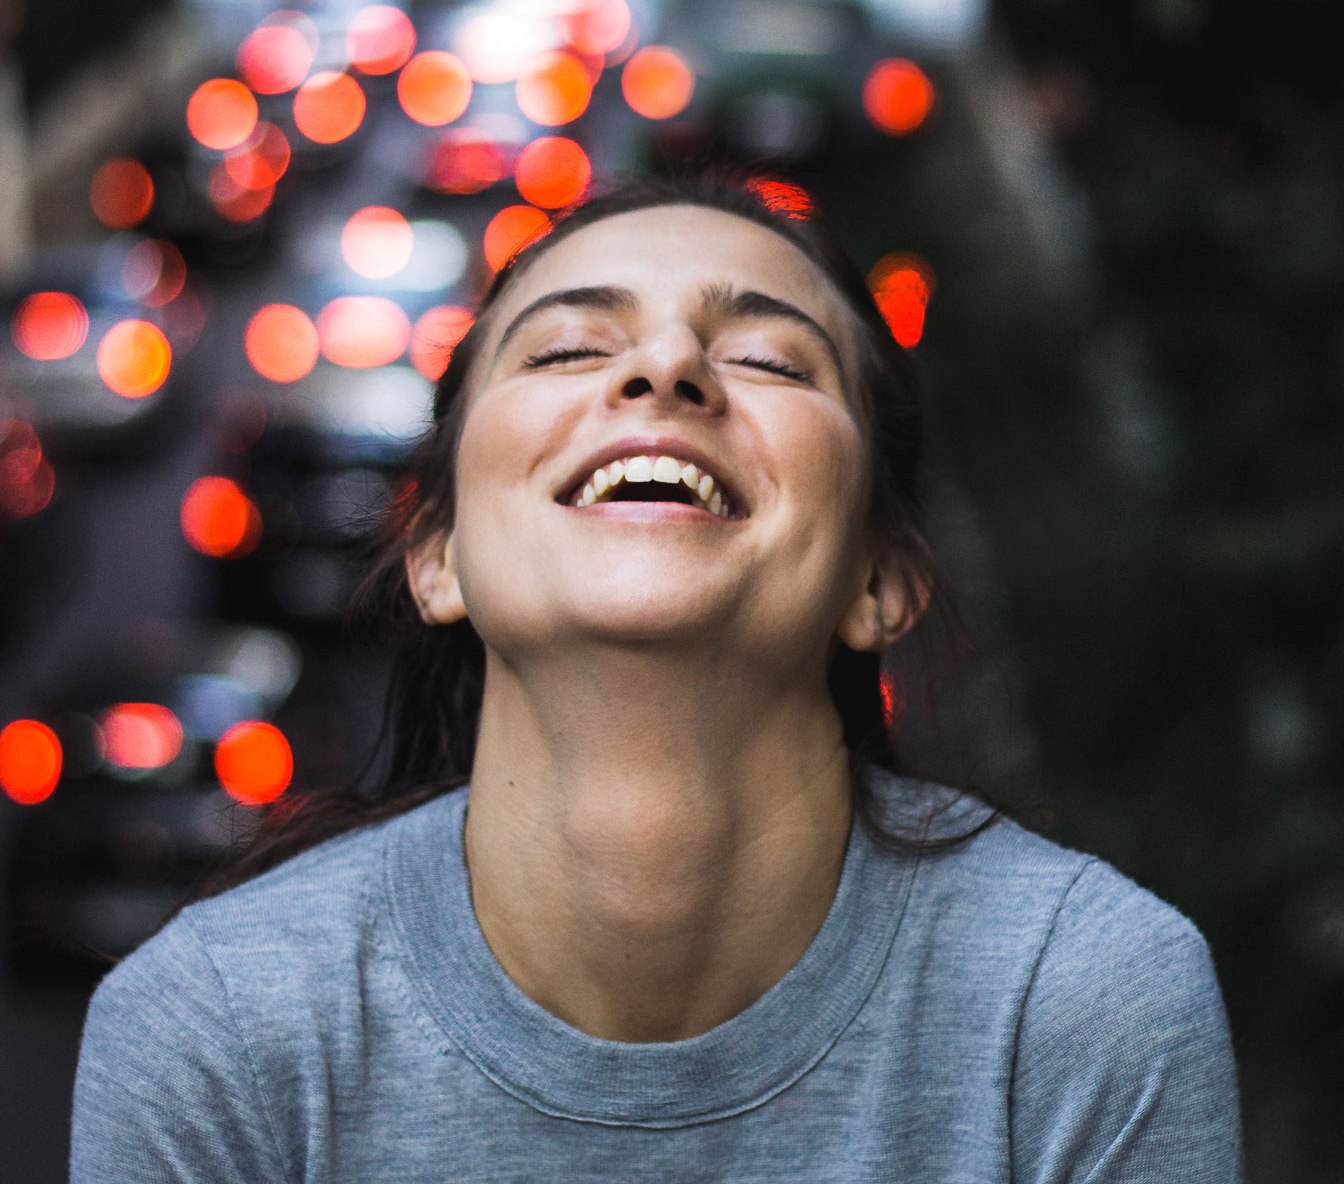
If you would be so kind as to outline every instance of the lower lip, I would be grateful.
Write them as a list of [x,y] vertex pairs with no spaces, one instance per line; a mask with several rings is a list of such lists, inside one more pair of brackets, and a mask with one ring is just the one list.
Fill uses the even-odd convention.
[[565,508],[583,515],[595,517],[604,521],[639,523],[699,523],[726,524],[732,520],[722,518],[702,508],[677,502],[608,502],[582,506],[570,506]]

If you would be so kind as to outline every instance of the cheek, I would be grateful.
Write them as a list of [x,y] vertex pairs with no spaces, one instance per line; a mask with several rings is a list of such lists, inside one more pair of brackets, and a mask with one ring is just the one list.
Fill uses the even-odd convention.
[[862,518],[861,510],[866,497],[866,456],[858,426],[847,411],[832,404],[804,416],[792,416],[790,423],[775,425],[776,438],[789,440],[786,460],[794,496],[803,504],[811,503],[815,513],[823,518],[832,517],[843,523]]

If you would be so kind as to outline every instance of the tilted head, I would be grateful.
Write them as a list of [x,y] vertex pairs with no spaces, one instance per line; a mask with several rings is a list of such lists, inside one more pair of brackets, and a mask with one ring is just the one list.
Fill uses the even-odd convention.
[[[608,434],[571,432],[580,443],[552,448],[545,432],[571,429],[580,404],[608,397],[633,426],[631,439],[662,438],[680,422],[681,461],[716,476],[733,515],[759,513],[763,522],[785,503],[807,546],[791,556],[799,573],[844,568],[848,552],[817,548],[846,529],[886,562],[900,588],[900,622],[886,621],[888,641],[914,623],[938,585],[921,527],[916,481],[923,421],[906,354],[887,330],[859,270],[818,222],[777,213],[749,186],[703,176],[683,181],[644,181],[617,186],[579,206],[500,272],[436,388],[433,425],[410,464],[413,495],[402,508],[381,564],[383,610],[403,631],[402,657],[395,675],[391,784],[405,786],[464,774],[470,767],[483,683],[483,647],[472,624],[458,613],[413,602],[404,561],[460,526],[474,555],[498,542],[508,520],[466,502],[479,487],[497,504],[508,500],[501,457],[519,454],[551,483],[556,501],[576,506],[591,473],[615,460],[582,444]],[[838,630],[829,683],[851,747],[887,765],[896,761],[880,740],[883,721],[875,634]],[[741,432],[707,447],[699,428],[730,395],[744,408]],[[703,377],[695,370],[697,342],[712,335],[718,347]],[[526,404],[540,377],[566,397]],[[495,393],[506,388],[521,410],[514,416],[496,414]],[[660,396],[647,375],[660,366],[679,367]],[[699,283],[720,273],[730,278],[766,275],[766,283]],[[630,355],[633,371],[617,373],[612,354]],[[636,344],[607,348],[605,331]]]

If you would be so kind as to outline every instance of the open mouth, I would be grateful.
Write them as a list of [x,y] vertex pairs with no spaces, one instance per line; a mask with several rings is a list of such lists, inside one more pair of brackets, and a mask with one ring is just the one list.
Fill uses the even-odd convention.
[[693,464],[668,455],[634,455],[613,461],[594,470],[569,497],[568,504],[579,508],[610,502],[672,502],[696,507],[724,519],[737,517],[732,501],[715,477]]

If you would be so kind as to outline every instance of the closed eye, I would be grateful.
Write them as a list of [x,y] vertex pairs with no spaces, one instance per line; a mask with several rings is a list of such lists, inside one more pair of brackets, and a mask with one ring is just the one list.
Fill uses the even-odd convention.
[[745,366],[758,369],[797,381],[807,381],[811,379],[812,375],[810,371],[803,370],[790,364],[774,359],[766,358],[754,355],[750,355],[730,360],[732,364]]
[[553,364],[596,357],[608,357],[605,351],[588,347],[577,348],[557,348],[544,350],[525,359],[522,365],[528,369],[534,369]]

